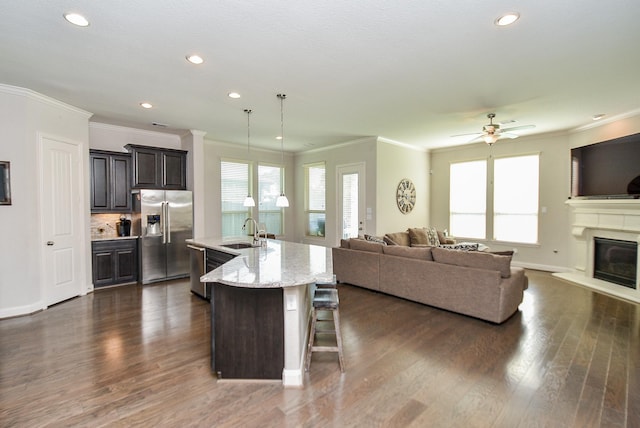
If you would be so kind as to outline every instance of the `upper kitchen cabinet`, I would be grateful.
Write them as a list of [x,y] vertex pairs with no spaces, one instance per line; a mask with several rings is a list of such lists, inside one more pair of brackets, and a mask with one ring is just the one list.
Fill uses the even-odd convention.
[[131,211],[131,155],[124,153],[113,152],[98,150],[90,150],[91,186],[91,213],[104,213],[115,212],[122,213]]
[[129,144],[124,147],[132,154],[133,170],[133,188],[144,189],[159,189],[182,190],[186,190],[186,161],[187,151],[135,145]]

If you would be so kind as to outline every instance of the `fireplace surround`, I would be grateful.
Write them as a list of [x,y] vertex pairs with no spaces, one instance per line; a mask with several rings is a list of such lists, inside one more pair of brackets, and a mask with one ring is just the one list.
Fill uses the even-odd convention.
[[[638,254],[637,247],[640,242],[640,199],[613,199],[607,200],[571,199],[566,202],[571,208],[571,245],[570,245],[572,268],[570,272],[555,273],[554,276],[612,295],[640,303],[640,288],[638,284]],[[610,277],[602,279],[601,266],[596,267],[596,238],[605,242],[618,241],[626,241],[627,245],[614,251],[625,260],[629,260],[631,248],[635,247],[635,274],[627,274],[627,285],[622,285],[613,281]],[[624,270],[629,269],[629,263],[625,263]],[[621,266],[615,266],[619,270]]]

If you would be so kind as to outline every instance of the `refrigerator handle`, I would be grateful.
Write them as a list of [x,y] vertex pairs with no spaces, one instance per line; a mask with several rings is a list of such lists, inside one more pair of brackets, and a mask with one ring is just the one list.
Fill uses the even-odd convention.
[[166,239],[167,243],[171,243],[171,229],[170,208],[170,202],[166,200],[165,204],[166,218]]
[[166,214],[166,203],[164,200],[161,204],[161,217],[162,221],[161,226],[162,239],[162,243],[165,244],[167,243],[166,230],[166,225],[167,221]]

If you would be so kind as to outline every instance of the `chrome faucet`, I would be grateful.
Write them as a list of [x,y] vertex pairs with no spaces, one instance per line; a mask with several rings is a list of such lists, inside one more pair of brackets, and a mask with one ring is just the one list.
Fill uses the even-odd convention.
[[253,232],[253,245],[259,244],[260,242],[259,236],[258,233],[258,226],[256,220],[251,217],[248,217],[244,222],[242,229],[243,231],[246,230],[246,225],[248,221],[254,222],[253,223],[253,227],[254,225]]

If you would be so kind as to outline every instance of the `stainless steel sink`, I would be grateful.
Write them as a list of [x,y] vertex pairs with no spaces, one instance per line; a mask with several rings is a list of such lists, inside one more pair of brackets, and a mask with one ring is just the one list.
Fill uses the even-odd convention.
[[254,246],[253,244],[247,243],[241,242],[243,243],[238,243],[222,244],[221,246],[228,248],[235,249],[253,248]]

